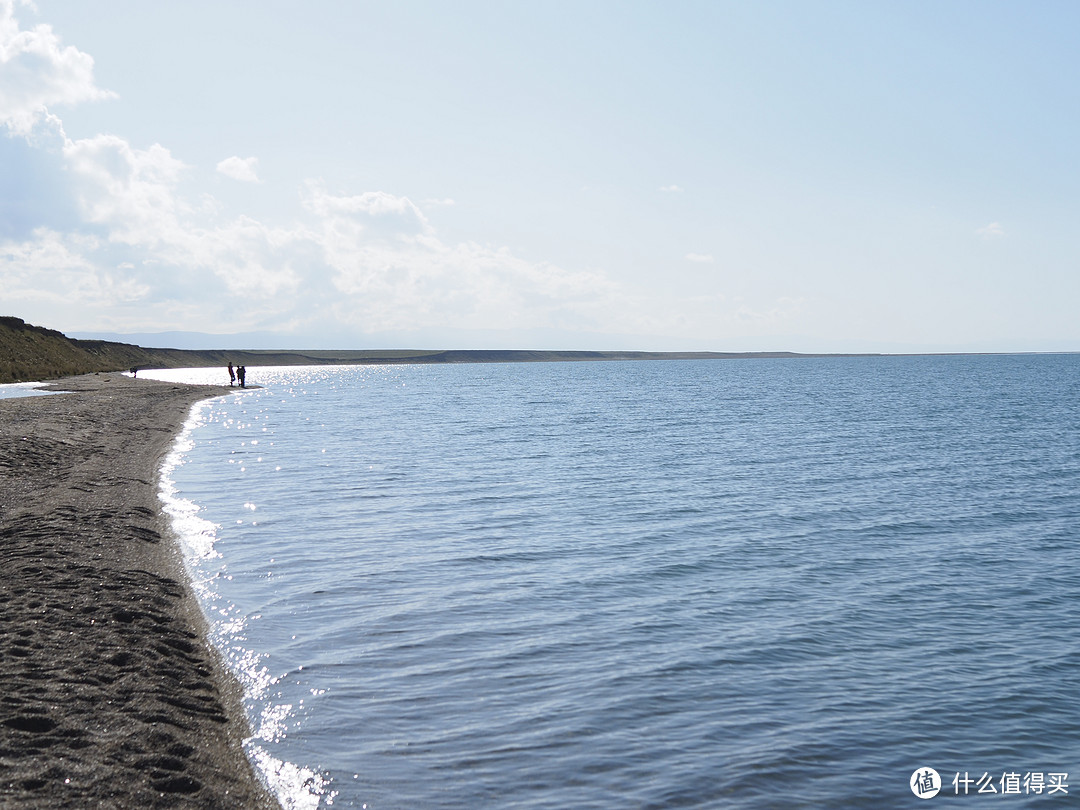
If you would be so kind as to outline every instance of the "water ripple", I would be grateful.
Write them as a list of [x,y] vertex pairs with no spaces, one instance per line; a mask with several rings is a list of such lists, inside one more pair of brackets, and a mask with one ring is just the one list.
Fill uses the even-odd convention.
[[[264,667],[269,681],[250,701],[267,729],[253,756],[273,760],[286,782],[326,780],[303,801],[351,807],[909,807],[908,779],[916,766],[936,766],[950,791],[953,772],[1069,771],[1080,758],[1077,528],[1080,518],[1080,360],[1072,355],[687,363],[652,363],[259,370],[264,389],[210,405],[174,475],[178,489],[217,530],[212,544],[227,575],[206,578],[234,623],[221,619],[222,642]],[[1010,807],[1042,806],[1050,796],[1009,796]]]

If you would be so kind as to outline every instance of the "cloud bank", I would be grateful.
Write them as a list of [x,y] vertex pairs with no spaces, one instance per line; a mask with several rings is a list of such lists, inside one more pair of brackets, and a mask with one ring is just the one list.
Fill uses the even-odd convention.
[[[61,184],[39,189],[38,211],[72,211],[70,218],[32,221],[0,243],[0,305],[10,313],[57,329],[103,331],[332,332],[361,339],[366,334],[415,331],[607,334],[705,334],[725,318],[722,298],[672,298],[665,302],[618,283],[605,270],[572,268],[520,257],[507,247],[474,241],[446,242],[418,203],[392,191],[331,189],[317,177],[302,183],[294,211],[275,223],[232,210],[206,190],[192,189],[193,179],[205,175],[158,142],[143,148],[114,133],[71,139],[53,107],[116,98],[94,82],[92,57],[63,44],[47,24],[23,30],[16,18],[17,0],[0,0],[0,124]],[[242,183],[260,183],[257,158],[233,155],[215,165],[219,174]],[[440,208],[455,204],[450,198],[424,200],[423,207]],[[711,257],[689,253],[688,261],[711,261]]]
[[[69,322],[79,312],[96,312],[95,323],[75,322],[90,328],[139,329],[168,326],[199,330],[307,328],[332,321],[357,333],[439,326],[500,328],[549,326],[568,310],[585,317],[598,313],[614,286],[598,274],[570,272],[552,265],[524,261],[503,248],[470,243],[448,244],[441,240],[419,206],[406,197],[382,191],[334,194],[316,179],[300,188],[302,204],[293,221],[276,226],[240,213],[223,218],[224,206],[210,194],[189,198],[179,191],[192,169],[160,143],[141,149],[116,134],[71,140],[50,106],[114,98],[93,82],[93,58],[73,47],[64,47],[48,25],[20,30],[14,0],[0,0],[0,121],[9,133],[41,148],[41,157],[54,163],[68,182],[63,192],[79,215],[73,228],[38,227],[21,237],[0,243],[0,279],[5,307],[17,312],[49,311],[37,320]],[[217,163],[216,172],[243,183],[259,183],[257,158],[232,156]],[[431,205],[451,205],[445,198]]]

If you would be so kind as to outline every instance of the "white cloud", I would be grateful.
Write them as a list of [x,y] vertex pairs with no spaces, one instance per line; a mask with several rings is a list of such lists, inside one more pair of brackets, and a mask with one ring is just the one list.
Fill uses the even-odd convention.
[[984,238],[989,239],[999,238],[1005,235],[1005,231],[1002,225],[997,222],[992,222],[982,227],[977,229],[976,233]]
[[[65,232],[40,229],[24,240],[0,243],[0,288],[6,301],[19,302],[18,315],[34,319],[36,306],[45,325],[75,323],[90,329],[138,330],[172,328],[220,332],[224,323],[230,330],[326,328],[362,333],[426,330],[571,330],[575,332],[707,335],[717,322],[744,322],[747,316],[716,295],[692,299],[674,293],[662,301],[617,283],[601,270],[570,269],[520,258],[507,248],[470,242],[447,244],[409,198],[380,191],[351,194],[331,194],[320,181],[308,181],[301,189],[302,205],[293,221],[277,226],[241,214],[226,218],[223,204],[197,189],[189,200],[180,190],[188,168],[160,144],[141,151],[120,137],[103,135],[69,142],[53,158],[64,162],[83,221]],[[703,254],[688,254],[688,261],[708,260]]]
[[156,144],[145,150],[134,149],[125,139],[110,135],[99,135],[92,138],[66,142],[62,152],[75,179],[74,191],[88,222],[108,227],[110,241],[152,247],[173,242],[183,228],[179,219],[187,213],[187,206],[175,195],[175,186],[186,169],[186,165],[173,157],[168,149]]
[[43,324],[77,323],[88,329],[138,330],[172,328],[206,331],[297,328],[406,333],[415,329],[498,330],[570,329],[576,332],[708,336],[717,324],[780,323],[789,317],[792,309],[763,303],[751,310],[718,294],[690,297],[674,293],[661,299],[616,283],[602,271],[577,270],[523,259],[502,246],[443,242],[419,208],[406,197],[382,192],[331,194],[316,180],[304,185],[299,219],[278,227],[241,215],[222,222],[223,207],[205,193],[188,202],[177,190],[186,167],[161,145],[140,151],[114,135],[71,142],[56,159],[66,161],[82,206],[84,225],[66,232],[38,229],[30,239],[0,243],[0,286],[4,300],[19,303],[18,315],[34,319],[34,310],[46,313]]
[[177,267],[198,267],[204,274],[211,274],[224,285],[227,292],[243,298],[250,304],[260,301],[277,309],[288,309],[292,304],[289,299],[296,291],[302,280],[301,274],[293,267],[297,255],[302,254],[309,235],[302,229],[285,229],[273,228],[246,216],[241,216],[231,222],[215,227],[190,227],[183,235],[183,239],[172,247],[170,258]]
[[233,156],[219,162],[215,168],[220,174],[241,182],[256,183],[260,182],[256,171],[257,157],[242,158]]
[[406,198],[375,191],[355,196],[331,196],[320,184],[310,183],[305,206],[318,217],[321,230],[317,240],[332,274],[333,287],[348,301],[348,311],[338,308],[341,319],[369,330],[402,330],[422,325],[463,327],[480,324],[493,329],[550,325],[557,309],[571,309],[584,314],[593,307],[601,311],[601,303],[612,291],[612,285],[598,274],[567,271],[549,264],[528,262],[513,255],[509,250],[470,243],[449,246],[440,240],[420,210]]
[[[98,88],[93,81],[93,58],[71,46],[63,47],[49,25],[38,25],[29,30],[21,30],[15,15],[16,0],[0,0],[0,120],[13,135],[29,137],[37,124],[48,117],[48,106],[70,104],[116,97],[113,93]],[[31,5],[24,1],[18,5]]]
[[[88,139],[66,140],[60,156],[72,180],[71,192],[77,201],[84,225],[68,235],[51,235],[50,240],[82,260],[77,270],[100,279],[108,275],[128,277],[136,293],[150,300],[165,301],[170,295],[216,298],[203,309],[212,314],[229,295],[241,296],[251,305],[294,290],[298,279],[291,265],[289,245],[305,238],[303,232],[270,228],[244,215],[223,224],[217,223],[223,208],[212,196],[203,193],[193,205],[178,192],[179,182],[186,176],[187,167],[159,143],[140,151],[118,136],[100,135]],[[28,243],[21,247],[22,252],[42,254],[42,235],[36,234],[38,244]],[[101,238],[90,241],[80,238],[82,233],[100,234]]]
[[[692,299],[674,293],[665,301],[615,282],[603,270],[566,268],[526,259],[499,245],[444,242],[418,205],[408,198],[383,191],[332,194],[321,180],[307,181],[300,190],[301,207],[283,223],[266,223],[229,209],[203,189],[182,190],[192,176],[188,166],[161,143],[141,149],[120,136],[103,134],[71,141],[47,106],[109,97],[93,83],[91,58],[73,48],[62,48],[48,25],[21,32],[14,16],[15,0],[0,0],[0,122],[39,149],[43,160],[55,161],[56,176],[69,178],[63,195],[77,204],[76,221],[0,243],[0,297],[19,304],[19,316],[66,328],[136,330],[177,328],[210,331],[313,327],[342,327],[357,332],[429,330],[553,330],[660,334],[710,329],[725,301],[714,295]],[[232,156],[216,164],[219,173],[242,182],[259,182],[256,158]],[[427,206],[454,205],[451,198],[425,200]],[[687,254],[687,261],[712,261],[711,255]]]
[[388,240],[399,243],[415,236],[432,233],[432,229],[422,210],[406,197],[399,197],[382,191],[368,192],[358,195],[340,196],[329,193],[321,181],[310,180],[304,185],[303,204],[305,209],[317,216],[335,235],[331,242],[356,242],[364,240]]
[[684,257],[688,261],[698,263],[711,263],[714,261],[714,257],[710,254],[689,253]]
[[672,185],[662,186],[658,190],[662,192],[682,192],[683,190],[680,186],[673,184]]
[[420,209],[407,197],[400,197],[381,191],[368,192],[351,196],[336,196],[328,193],[321,181],[308,181],[307,186],[308,194],[305,203],[308,208],[321,216],[360,214],[373,218],[384,217],[392,217],[403,222],[408,221],[416,223],[420,230],[425,230],[429,227],[426,219]]
[[107,268],[95,266],[94,255],[102,246],[95,237],[64,234],[45,228],[34,231],[32,239],[21,242],[9,242],[0,246],[0,279],[5,301],[28,302],[41,302],[51,305],[112,306],[141,299],[148,293],[148,287],[130,276],[122,266],[113,271]]
[[0,244],[0,278],[7,300],[30,300],[37,284],[43,285],[35,300],[50,297],[51,316],[93,306],[101,311],[92,328],[161,328],[166,324],[202,331],[219,331],[222,322],[237,330],[274,327],[286,323],[344,324],[357,331],[450,327],[499,329],[551,327],[566,319],[599,325],[626,308],[611,304],[622,292],[600,273],[575,271],[519,258],[507,249],[468,242],[452,246],[441,240],[419,207],[406,197],[379,191],[351,194],[331,194],[320,181],[308,181],[301,190],[302,207],[293,223],[276,227],[242,214],[222,221],[226,208],[206,192],[187,198],[179,190],[189,168],[161,144],[141,150],[113,134],[69,141],[53,156],[65,166],[83,223],[66,232],[36,230],[28,240]]

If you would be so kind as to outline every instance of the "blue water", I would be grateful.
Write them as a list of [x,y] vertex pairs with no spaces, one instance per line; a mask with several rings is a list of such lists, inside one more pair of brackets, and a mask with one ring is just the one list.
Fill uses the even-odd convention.
[[39,386],[47,385],[47,383],[41,382],[25,382],[23,383],[14,383],[0,384],[0,400],[12,398],[21,398],[37,396],[42,396],[65,392],[57,390],[40,390]]
[[[247,687],[254,730],[248,749],[288,807],[449,808],[922,807],[908,783],[915,768],[936,768],[951,799],[954,775],[971,774],[966,802],[1035,807],[1067,805],[1080,789],[1080,355],[1041,355],[251,369],[248,380],[266,387],[204,403],[167,475],[188,512],[177,517],[215,636]],[[1001,795],[1010,773],[1077,783],[1067,791]],[[976,795],[984,772],[998,794]]]

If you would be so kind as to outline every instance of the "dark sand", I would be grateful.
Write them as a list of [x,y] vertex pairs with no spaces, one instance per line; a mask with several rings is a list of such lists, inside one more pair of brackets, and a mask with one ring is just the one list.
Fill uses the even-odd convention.
[[214,808],[277,807],[254,775],[240,745],[248,731],[238,687],[203,638],[204,619],[186,581],[182,563],[157,497],[158,466],[196,400],[229,392],[227,388],[180,386],[111,373],[66,379],[54,387],[75,393],[0,401],[0,807],[183,807]]

